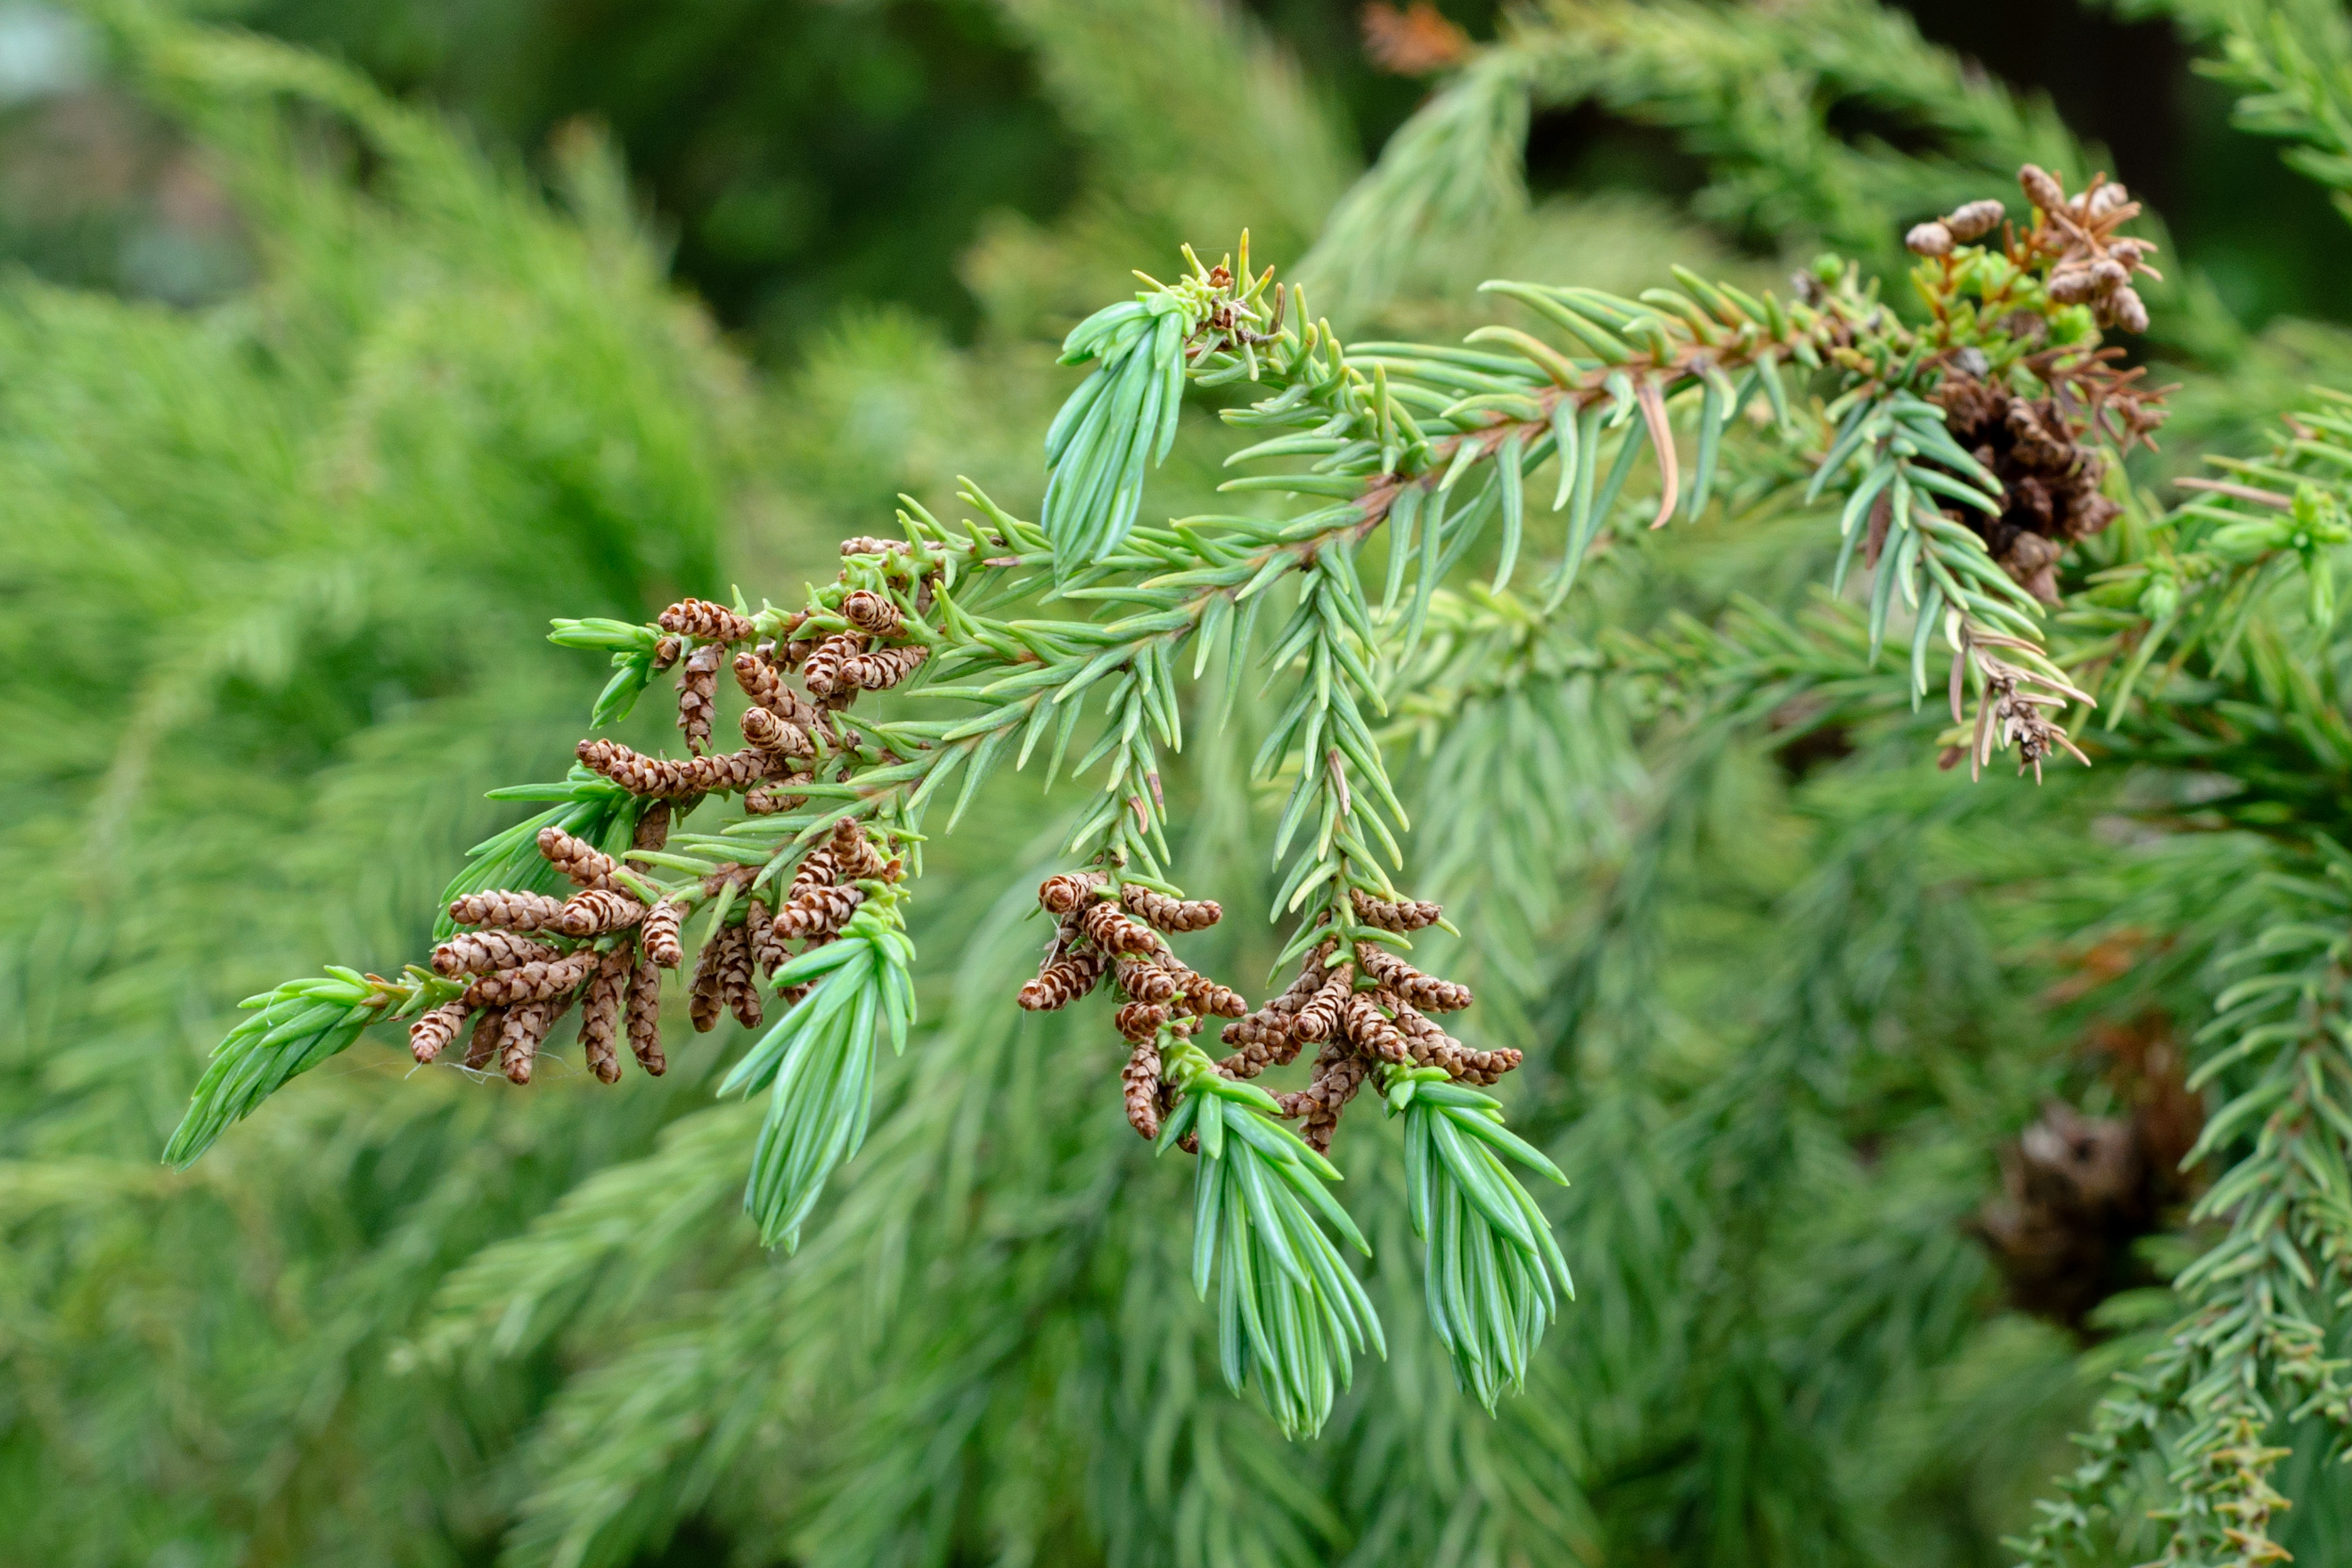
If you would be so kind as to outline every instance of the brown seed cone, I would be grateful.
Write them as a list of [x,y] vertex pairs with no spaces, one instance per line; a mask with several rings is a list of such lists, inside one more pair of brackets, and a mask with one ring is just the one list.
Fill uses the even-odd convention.
[[1522,1054],[1515,1049],[1475,1051],[1447,1035],[1436,1024],[1418,1013],[1409,1003],[1395,1007],[1397,1027],[1406,1036],[1408,1050],[1416,1065],[1440,1067],[1458,1080],[1479,1086],[1491,1085],[1521,1063]]
[[762,1021],[763,1012],[760,989],[756,980],[753,950],[754,934],[748,919],[745,925],[729,928],[730,940],[726,943],[719,958],[719,993],[720,1000],[743,1028],[757,1028]]
[[792,760],[814,757],[814,748],[803,728],[778,716],[765,707],[755,706],[747,710],[740,721],[743,738],[751,747],[771,760],[771,772],[779,776],[790,773]]
[[519,1086],[530,1083],[536,1057],[562,1006],[553,999],[522,1004],[508,1010],[499,1039],[499,1068],[510,1082]]
[[1351,889],[1351,897],[1357,919],[1379,929],[1402,932],[1421,929],[1434,923],[1442,917],[1442,907],[1433,902],[1407,900],[1393,902],[1372,898],[1360,890]]
[[666,671],[675,665],[686,648],[686,639],[677,636],[665,636],[657,640],[651,667],[655,671]]
[[1113,902],[1097,901],[1086,909],[1080,916],[1080,928],[1086,938],[1108,953],[1154,953],[1162,946],[1157,935],[1147,926],[1124,915]]
[[672,816],[671,805],[666,801],[656,801],[647,805],[639,815],[632,835],[632,848],[659,850],[666,845]]
[[1183,933],[1205,929],[1217,923],[1222,916],[1222,907],[1213,900],[1188,900],[1173,898],[1130,882],[1121,888],[1121,898],[1126,908],[1160,931],[1172,933]]
[[757,631],[752,621],[722,605],[701,599],[687,598],[667,608],[656,622],[664,631],[708,642],[730,643],[749,640]]
[[765,653],[771,645],[762,644],[761,651],[742,651],[734,656],[731,666],[740,689],[755,705],[773,710],[776,702],[787,690],[783,672]]
[[614,889],[614,874],[620,868],[618,862],[559,827],[551,825],[541,829],[536,840],[540,853],[558,870],[581,889]]
[[1148,1142],[1156,1141],[1160,1126],[1160,1098],[1161,1062],[1154,1037],[1137,1040],[1121,1074],[1127,1119],[1139,1135]]
[[904,629],[903,616],[898,606],[884,595],[866,589],[857,589],[846,595],[841,605],[841,615],[856,628],[874,637],[895,637]]
[[1190,1009],[1201,1016],[1239,1019],[1248,1012],[1247,1004],[1239,993],[1183,966],[1174,965]]
[[569,995],[596,968],[598,956],[593,950],[583,949],[551,962],[533,963],[480,976],[470,984],[462,999],[469,1008],[512,1007]]
[[2063,187],[2059,182],[2037,165],[2028,163],[2021,166],[2019,175],[2021,186],[2035,206],[2045,212],[2059,212],[2064,209],[2066,202]]
[[765,777],[768,764],[764,755],[753,750],[681,760],[649,757],[609,739],[592,739],[580,742],[575,752],[583,764],[636,795],[670,799],[743,789]]
[[1957,237],[1947,224],[1941,221],[1928,221],[1914,226],[1906,235],[1904,243],[1906,249],[1916,255],[1931,258],[1949,255]]
[[751,956],[755,968],[761,974],[770,974],[788,962],[791,955],[783,941],[776,935],[772,924],[772,912],[762,900],[753,899],[748,902],[746,926],[751,934]]
[[709,749],[716,711],[716,671],[727,654],[723,644],[709,643],[697,647],[686,660],[678,679],[677,724],[685,736],[689,751],[698,756]]
[[1343,1012],[1350,994],[1354,972],[1353,963],[1344,962],[1328,972],[1328,978],[1290,1022],[1289,1031],[1299,1039],[1312,1043],[1330,1041],[1339,1034]]
[[887,689],[902,682],[927,660],[929,649],[924,645],[916,644],[884,648],[846,658],[841,662],[836,679],[836,690],[853,688],[873,690]]
[[659,1034],[659,971],[641,951],[632,968],[624,1024],[633,1052],[649,1076],[661,1076],[667,1068]]
[[635,962],[635,944],[624,942],[603,954],[584,997],[579,1036],[589,1071],[602,1083],[611,1084],[622,1075],[615,1047],[629,973]]
[[640,929],[640,939],[649,963],[664,968],[678,968],[683,963],[681,931],[687,907],[665,898],[647,912]]
[[1371,942],[1360,943],[1358,952],[1367,973],[1404,1001],[1425,1012],[1452,1012],[1468,1008],[1473,999],[1470,988],[1458,983],[1433,977],[1420,972],[1398,955]]
[[1160,1026],[1168,1023],[1170,1015],[1166,1006],[1133,1001],[1121,1005],[1114,1016],[1114,1025],[1123,1036],[1131,1041],[1154,1038]]
[[797,868],[787,895],[787,903],[815,889],[834,886],[837,879],[837,867],[830,842],[805,854]]
[[1182,988],[1179,975],[1156,964],[1134,959],[1121,958],[1116,965],[1116,980],[1121,990],[1133,1001],[1150,1004],[1165,1004],[1174,999]]
[[448,906],[449,919],[460,925],[488,926],[521,931],[555,928],[564,912],[564,901],[542,894],[508,890],[488,890],[461,896]]
[[1341,1017],[1345,1039],[1360,1049],[1386,1062],[1401,1064],[1410,1059],[1405,1037],[1382,1011],[1381,998],[1392,1005],[1395,998],[1385,993],[1357,993],[1349,998]]
[[784,793],[784,784],[807,782],[808,774],[796,774],[780,783],[763,784],[748,792],[743,798],[743,806],[749,816],[774,815],[793,810],[807,803],[807,795]]
[[1316,1061],[1313,1079],[1306,1090],[1276,1097],[1283,1116],[1304,1118],[1300,1137],[1318,1152],[1328,1153],[1342,1111],[1359,1090],[1370,1069],[1366,1060],[1339,1041],[1326,1042]]
[[1020,1006],[1030,1011],[1055,1011],[1091,992],[1104,973],[1105,962],[1098,953],[1080,948],[1044,965],[1037,975],[1022,986],[1017,998]]
[[559,950],[543,942],[505,930],[494,929],[461,933],[435,948],[430,963],[436,973],[452,978],[551,961],[562,956]]
[[801,668],[803,680],[811,695],[822,700],[834,696],[841,684],[842,668],[845,662],[863,653],[865,639],[860,634],[844,633],[825,638],[807,658]]
[[1956,209],[1942,220],[1944,226],[1958,241],[1968,242],[1981,237],[2001,223],[2006,215],[2003,204],[1998,200],[1989,198],[1969,203]]
[[494,1007],[476,1014],[464,1066],[468,1069],[480,1070],[487,1068],[497,1057],[499,1043],[506,1020],[506,1009]]
[[890,863],[854,819],[845,819],[836,826],[828,846],[834,862],[834,879],[840,882],[883,878]]
[[1062,917],[1074,914],[1093,901],[1093,890],[1104,884],[1107,879],[1098,872],[1066,872],[1049,877],[1039,887],[1039,903],[1049,912]]
[[577,938],[585,938],[635,927],[644,921],[647,912],[645,905],[627,894],[608,889],[592,889],[577,893],[565,902],[555,927],[563,934]]
[[467,1016],[467,1009],[462,1002],[452,1002],[426,1012],[413,1023],[409,1030],[413,1058],[420,1064],[428,1064],[434,1061],[454,1038]]
[[829,887],[814,889],[796,898],[778,912],[772,925],[779,938],[789,940],[837,932],[864,900],[864,893],[854,888]]
[[702,946],[691,981],[689,994],[689,1019],[696,1032],[709,1032],[716,1026],[724,1006],[721,987],[722,968],[731,931],[740,928],[724,928]]

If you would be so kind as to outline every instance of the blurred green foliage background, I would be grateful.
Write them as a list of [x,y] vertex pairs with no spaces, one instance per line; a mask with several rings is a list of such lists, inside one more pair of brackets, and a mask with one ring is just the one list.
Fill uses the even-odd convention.
[[[1664,805],[1620,840],[1542,839],[1494,950],[1465,959],[1531,1061],[1527,1090],[1580,1184],[1563,1230],[1591,1295],[1535,1390],[1490,1424],[1408,1349],[1317,1449],[1291,1450],[1214,1384],[1181,1270],[1183,1199],[1071,1058],[1099,1044],[1079,1026],[1014,1028],[1001,980],[1025,941],[996,900],[1051,854],[1029,797],[985,801],[925,885],[929,1053],[911,1051],[825,1233],[788,1267],[757,1253],[734,1209],[745,1121],[709,1104],[717,1049],[609,1095],[561,1080],[517,1096],[364,1047],[291,1090],[183,1176],[154,1159],[234,999],[328,960],[389,967],[415,954],[446,871],[503,818],[481,792],[560,767],[598,677],[541,639],[551,615],[644,616],[684,591],[787,595],[907,489],[946,511],[960,472],[1033,507],[1060,333],[1187,238],[1291,262],[1430,87],[1369,59],[1349,0],[400,0],[59,8],[5,0],[0,37],[0,1564],[1305,1563],[1993,1563],[2134,1328],[2130,1295],[2086,1338],[2011,1310],[1963,1221],[1998,1184],[1998,1145],[2084,1070],[2032,998],[2065,933],[2003,901],[2073,794],[1972,795],[1746,738],[1628,763],[1606,746],[1546,754],[1528,797],[1654,792]],[[1917,28],[2055,109],[2151,201],[2238,331],[2183,399],[2187,438],[2231,442],[2315,363],[2343,366],[2342,218],[2249,135],[2170,23],[2069,5],[1918,3]],[[1710,216],[1706,129],[1584,104],[1528,127],[1529,220],[1381,319],[1450,331],[1482,267],[1637,288],[1670,260],[1768,284],[1817,240]],[[1766,526],[1602,590],[1628,623],[1718,613],[1737,589],[1794,603],[1808,560]],[[1182,852],[1245,907],[1254,867],[1232,748],[1204,742],[1183,785],[1205,798]],[[1935,159],[1939,132],[1858,92],[1825,110],[1835,135]],[[1839,1088],[1802,1115],[1776,1040],[1834,1038]],[[1168,470],[1169,508],[1209,493],[1221,451],[1203,421]],[[1529,723],[1613,734],[1606,702],[1570,682]],[[1439,824],[1429,854],[1476,904],[1478,847]],[[1440,752],[1425,787],[1503,787],[1477,757]],[[1958,827],[1999,809],[2024,847],[1989,861]],[[2326,1562],[2352,1509],[2299,1512],[2300,1547]],[[1415,1340],[1411,1275],[1378,1279],[1395,1341]],[[1871,6],[1758,6],[1836,28]],[[1498,8],[1451,0],[1441,10],[1483,41]],[[1674,5],[1732,39],[1743,8]]]

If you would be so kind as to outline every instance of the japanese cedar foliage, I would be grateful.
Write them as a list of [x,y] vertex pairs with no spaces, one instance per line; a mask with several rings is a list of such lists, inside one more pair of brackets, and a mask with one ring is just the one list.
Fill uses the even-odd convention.
[[[9,847],[38,896],[11,925],[17,1387],[6,1474],[43,1554],[440,1559],[502,1537],[517,1560],[621,1561],[698,1517],[750,1553],[841,1561],[2325,1559],[2342,1211],[2334,816],[2345,764],[2329,558],[2340,541],[2341,416],[2290,381],[2352,385],[2331,332],[2245,339],[2145,217],[2068,207],[2099,165],[1870,7],[1559,7],[1463,66],[1353,191],[1291,281],[1162,268],[1155,232],[1232,219],[1310,233],[1314,111],[1231,22],[1171,5],[1164,59],[1088,53],[1088,14],[1025,7],[1096,126],[1104,196],[1056,240],[1003,238],[1003,321],[1042,283],[1070,295],[1126,258],[1171,279],[1072,343],[1100,380],[1045,432],[1073,383],[1009,335],[964,354],[868,321],[770,406],[663,289],[589,149],[562,207],[487,172],[434,128],[299,57],[182,33],[130,40],[152,89],[236,172],[267,263],[257,305],[195,323],[19,287],[10,530],[17,723],[50,737]],[[931,650],[904,687],[844,713],[793,805],[743,815],[719,799],[630,873],[744,931],[727,866],[831,844],[838,815],[870,824],[869,928],[779,971],[814,986],[761,1046],[680,1046],[661,1083],[590,1093],[550,1057],[518,1106],[449,1067],[404,1083],[349,1069],[394,1054],[353,1042],[332,974],[239,1037],[178,1152],[294,1080],[184,1176],[152,1164],[209,1005],[340,953],[383,973],[425,955],[442,862],[510,817],[472,804],[487,786],[557,776],[593,692],[531,623],[622,658],[606,718],[663,657],[654,621],[683,592],[729,600],[726,520],[854,493],[862,464],[898,464],[920,504],[814,593],[739,604],[742,654],[802,673],[863,590]],[[1358,1055],[1402,1138],[1363,1102],[1333,1145],[1333,1188],[1244,1079],[1219,1074],[1183,1018],[1126,1041],[1094,1001],[1024,1020],[1013,994],[1053,929],[1018,919],[1047,872],[1094,868],[1142,893],[1224,901],[1167,947],[1257,1002],[1271,961],[1372,978],[1407,894],[1444,900],[1469,942],[1412,933],[1416,969],[1466,978],[1468,1047],[1525,1052],[1509,1123],[1574,1179],[1535,1215],[1428,1154],[1444,1068]],[[2171,1284],[2110,1300],[2093,1354],[1998,1309],[1965,1220],[2045,1093],[2096,1100],[2078,1043],[2101,1023],[2154,1016],[2193,1052],[2208,1185],[2154,1262]],[[1530,107],[1596,97],[1686,135],[1714,170],[1702,206],[1843,246],[1861,265],[1727,263],[1698,230],[1605,203],[1528,206],[1510,150]],[[2252,11],[2192,16],[2325,178],[2339,32]],[[1187,205],[1217,187],[1104,105],[1103,70],[1159,71],[1154,115],[1214,110],[1265,216]],[[289,106],[331,107],[385,163],[364,195],[289,149]],[[1822,100],[1863,91],[1917,117],[1944,155],[1916,162],[1829,131]],[[1148,1045],[1196,1152],[1152,1159],[1112,1106]],[[2239,456],[2218,489],[2124,468],[2116,449],[2180,383],[2164,457]],[[1493,1258],[1536,1257],[1520,1295],[1446,1284],[1449,1205]],[[2101,460],[2040,529],[2024,424]],[[1534,1301],[1549,1235],[1581,1290],[1552,1323],[1454,1306]],[[1894,243],[1919,221],[2002,200],[2017,232]],[[2108,342],[2144,299],[2156,376],[2121,381]],[[1234,443],[1171,397],[1256,425],[1259,457],[1214,497]],[[60,1482],[129,1475],[102,1542]],[[1938,753],[2039,746],[2041,790]],[[788,1094],[789,1061],[835,1063],[839,1108]],[[1044,824],[1024,782],[1077,710]],[[639,714],[614,742],[650,757],[668,726]],[[2013,184],[2021,164],[2067,178],[2058,204]]]

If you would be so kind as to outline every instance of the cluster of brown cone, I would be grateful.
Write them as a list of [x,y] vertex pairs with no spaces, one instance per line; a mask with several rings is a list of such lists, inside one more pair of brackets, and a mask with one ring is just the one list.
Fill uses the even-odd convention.
[[[579,889],[567,900],[528,891],[488,890],[461,896],[448,907],[452,921],[476,929],[455,935],[434,951],[431,967],[445,979],[468,979],[459,997],[423,1015],[410,1026],[411,1052],[419,1063],[432,1063],[472,1019],[466,1067],[481,1070],[493,1063],[517,1085],[530,1082],[538,1053],[555,1023],[577,1002],[583,1009],[579,1036],[590,1071],[602,1082],[614,1082],[622,1073],[615,1043],[624,1031],[643,1069],[658,1077],[667,1068],[658,1030],[658,976],[640,935],[650,911],[617,880],[618,862],[558,827],[548,826],[537,837],[540,853]],[[658,802],[641,816],[635,837],[636,847],[657,847],[666,837],[670,807]]]
[[[576,749],[581,763],[636,795],[688,801],[709,794],[742,792],[747,810],[757,816],[789,810],[805,803],[791,785],[811,780],[818,758],[838,744],[829,714],[850,704],[860,691],[886,689],[901,682],[925,661],[929,648],[921,643],[891,643],[907,633],[906,615],[888,595],[860,587],[845,595],[839,610],[849,629],[826,637],[795,640],[791,635],[806,618],[795,619],[778,639],[758,641],[755,622],[712,602],[688,598],[664,610],[653,664],[657,670],[678,667],[678,721],[690,754],[685,760],[649,756],[610,739],[584,739]],[[724,664],[751,704],[741,719],[742,749],[723,754],[709,752],[717,711],[717,679]],[[929,592],[928,582],[915,584],[918,604]]]
[[1019,1005],[1032,1011],[1055,1011],[1088,994],[1108,975],[1122,998],[1114,1021],[1131,1048],[1122,1077],[1129,1121],[1146,1140],[1157,1138],[1162,1116],[1172,1105],[1172,1091],[1160,1081],[1162,1029],[1181,1038],[1197,1033],[1208,1016],[1239,1017],[1247,1005],[1238,993],[1195,972],[1175,956],[1163,936],[1207,929],[1221,918],[1222,909],[1213,901],[1183,900],[1130,882],[1113,889],[1103,873],[1083,871],[1049,877],[1040,887],[1039,904],[1058,921],[1056,935],[1037,973],[1018,994]]
[[[1337,941],[1328,940],[1310,952],[1289,989],[1253,1013],[1233,990],[1200,975],[1173,956],[1163,937],[1215,924],[1221,911],[1216,903],[1181,900],[1129,882],[1113,889],[1106,873],[1060,873],[1040,885],[1039,904],[1060,922],[1040,970],[1019,992],[1019,1005],[1033,1011],[1055,1011],[1088,994],[1108,975],[1122,999],[1114,1020],[1131,1048],[1121,1078],[1129,1121],[1140,1136],[1156,1139],[1175,1091],[1161,1080],[1161,1039],[1189,1037],[1212,1016],[1230,1018],[1220,1037],[1237,1050],[1216,1064],[1228,1078],[1249,1079],[1294,1060],[1309,1043],[1319,1047],[1308,1088],[1276,1098],[1284,1116],[1303,1120],[1302,1136],[1327,1152],[1340,1115],[1375,1066],[1389,1063],[1439,1067],[1462,1082],[1490,1085],[1521,1061],[1517,1050],[1477,1051],[1445,1034],[1427,1015],[1465,1009],[1473,1000],[1468,987],[1423,973],[1390,950],[1370,940],[1358,942],[1355,958],[1335,960]],[[1356,918],[1366,926],[1402,933],[1433,924],[1443,912],[1434,903],[1378,900],[1353,893]]]

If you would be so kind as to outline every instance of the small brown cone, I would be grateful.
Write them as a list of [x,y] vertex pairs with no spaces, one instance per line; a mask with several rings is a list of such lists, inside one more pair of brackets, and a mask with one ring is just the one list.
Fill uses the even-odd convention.
[[542,828],[537,837],[537,846],[543,858],[578,888],[588,889],[615,889],[614,873],[620,868],[618,863],[592,846],[552,825]]
[[895,637],[904,629],[903,616],[897,605],[882,595],[867,589],[857,589],[846,595],[841,605],[841,614],[852,626],[873,637]]
[[720,984],[724,954],[731,928],[723,928],[701,948],[689,987],[689,1018],[694,1030],[708,1033],[715,1027],[723,1010]]
[[721,1001],[741,1026],[748,1029],[759,1027],[763,1018],[763,1007],[756,978],[752,950],[753,933],[748,919],[744,925],[729,928],[730,938],[720,956],[719,992]]
[[750,640],[757,632],[753,622],[724,606],[707,600],[688,598],[668,606],[660,616],[657,623],[664,631],[704,641],[729,643]]
[[629,895],[608,889],[591,889],[576,894],[564,904],[555,928],[569,937],[585,938],[635,927],[644,921],[647,912],[644,905]]
[[508,1009],[499,1041],[499,1068],[510,1082],[520,1087],[530,1082],[536,1056],[557,1015],[557,1004],[550,1000],[525,1004]]
[[497,1058],[499,1039],[506,1021],[506,1009],[493,1007],[476,1014],[467,1050],[463,1065],[468,1069],[480,1070],[487,1068]]
[[1189,900],[1173,898],[1130,882],[1121,887],[1121,899],[1127,908],[1161,931],[1178,934],[1198,931],[1216,924],[1222,916],[1222,906],[1212,900]]
[[1047,878],[1039,888],[1039,903],[1050,913],[1066,917],[1076,913],[1093,900],[1093,890],[1107,880],[1099,872],[1066,872]]
[[610,1085],[622,1075],[615,1047],[629,974],[635,963],[635,944],[625,941],[603,955],[583,1002],[579,1035],[589,1071],[600,1081]]
[[864,893],[854,888],[827,887],[812,889],[782,908],[775,917],[772,926],[779,939],[791,940],[836,933],[864,900]]
[[1101,956],[1088,950],[1076,950],[1043,966],[1036,976],[1023,985],[1018,996],[1019,1006],[1031,1011],[1055,1011],[1089,993],[1097,983],[1105,968]]
[[633,1051],[645,1071],[652,1076],[660,1077],[667,1068],[659,1035],[659,970],[640,952],[632,969],[625,1016],[625,1028]]
[[1161,1060],[1155,1037],[1136,1041],[1121,1075],[1127,1119],[1139,1135],[1150,1142],[1157,1140],[1160,1127],[1159,1098]]
[[655,905],[648,912],[640,929],[640,937],[646,954],[651,963],[660,967],[675,969],[682,964],[684,957],[681,932],[686,908],[666,898]]
[[556,947],[505,930],[492,929],[460,933],[436,947],[431,960],[435,973],[449,978],[516,967],[536,962],[551,962],[562,955]]
[[678,680],[678,723],[691,752],[698,755],[709,750],[717,710],[716,699],[717,672],[727,653],[723,644],[709,642],[697,647],[685,660]]
[[488,890],[461,896],[448,906],[449,918],[458,925],[487,926],[519,931],[555,929],[564,911],[564,901],[542,894],[508,890]]
[[461,1002],[452,1002],[426,1012],[411,1025],[410,1033],[412,1055],[420,1065],[435,1061],[454,1038],[467,1016],[467,1010]]
[[1087,907],[1079,917],[1080,929],[1086,937],[1107,952],[1134,954],[1154,953],[1160,950],[1161,942],[1150,928],[1123,914],[1116,904],[1099,900]]

